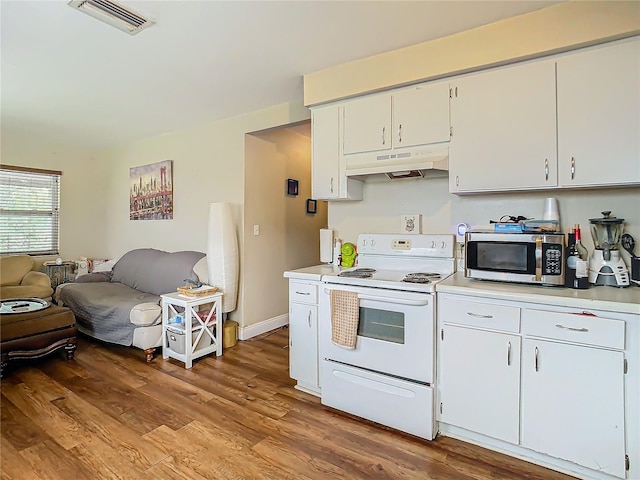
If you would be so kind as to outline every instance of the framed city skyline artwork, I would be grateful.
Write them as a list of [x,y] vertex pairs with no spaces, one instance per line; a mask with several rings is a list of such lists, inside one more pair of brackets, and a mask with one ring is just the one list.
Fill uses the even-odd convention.
[[130,168],[130,220],[173,220],[173,160],[166,160],[151,164]]

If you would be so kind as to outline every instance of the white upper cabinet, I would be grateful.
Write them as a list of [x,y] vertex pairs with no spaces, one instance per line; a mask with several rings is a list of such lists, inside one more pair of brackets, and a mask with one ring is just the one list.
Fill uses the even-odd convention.
[[583,51],[557,58],[559,183],[562,187],[636,184],[640,183],[640,38],[635,38]]
[[344,172],[344,164],[340,149],[340,114],[338,105],[330,105],[312,109],[312,198],[323,200],[362,200],[362,182],[357,180],[347,178]]
[[426,84],[348,102],[344,104],[344,140],[343,151],[345,155],[444,142],[449,141],[450,135],[449,106],[449,86],[447,82]]
[[344,142],[343,153],[347,154],[390,149],[391,145],[391,94],[385,94],[377,96],[369,97],[351,102],[344,105]]
[[451,139],[449,167],[450,191],[454,193],[548,188],[557,186],[555,85],[555,61],[546,60],[500,68],[460,78],[451,82],[453,97],[451,101],[451,113],[453,132]]

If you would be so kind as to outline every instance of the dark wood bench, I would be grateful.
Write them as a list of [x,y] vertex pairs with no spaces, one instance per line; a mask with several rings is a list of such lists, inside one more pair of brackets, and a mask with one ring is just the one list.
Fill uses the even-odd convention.
[[44,309],[33,312],[9,314],[0,315],[0,379],[4,374],[9,361],[37,358],[47,355],[59,349],[64,349],[68,360],[73,359],[76,347],[77,329],[73,312],[67,308],[52,305]]

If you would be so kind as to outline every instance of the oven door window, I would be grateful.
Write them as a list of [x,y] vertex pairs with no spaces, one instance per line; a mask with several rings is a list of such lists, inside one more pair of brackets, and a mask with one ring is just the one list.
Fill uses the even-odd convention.
[[370,338],[400,344],[405,344],[405,314],[402,312],[382,310],[364,307],[360,307],[359,314],[358,336]]

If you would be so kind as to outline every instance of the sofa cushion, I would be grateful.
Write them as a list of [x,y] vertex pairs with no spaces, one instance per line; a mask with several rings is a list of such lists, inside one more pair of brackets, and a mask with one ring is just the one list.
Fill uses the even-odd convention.
[[137,249],[126,253],[113,267],[112,282],[118,282],[137,290],[155,295],[170,293],[176,291],[177,287],[185,284],[185,279],[197,279],[192,267],[206,254],[199,252],[188,251],[171,253],[153,249]]
[[24,255],[12,255],[8,256],[0,257],[0,285],[4,286],[7,285],[19,285],[25,274],[33,269],[34,261],[30,256]]

